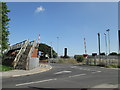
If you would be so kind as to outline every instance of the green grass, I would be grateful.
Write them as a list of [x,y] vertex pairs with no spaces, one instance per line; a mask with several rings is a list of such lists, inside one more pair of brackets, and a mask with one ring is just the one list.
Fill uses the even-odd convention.
[[13,70],[13,68],[8,66],[2,65],[0,65],[0,72],[9,71],[9,70]]
[[56,63],[63,64],[77,64],[77,61],[74,59],[68,58],[64,59],[66,58],[59,58],[58,62]]
[[119,68],[119,66],[117,65],[108,65],[105,67],[110,68]]

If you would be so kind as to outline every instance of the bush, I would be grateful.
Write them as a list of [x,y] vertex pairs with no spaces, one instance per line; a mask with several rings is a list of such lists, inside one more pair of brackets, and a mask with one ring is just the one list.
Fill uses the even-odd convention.
[[84,57],[79,55],[75,55],[74,57],[77,61],[78,62],[83,62],[85,58]]
[[119,55],[115,52],[113,52],[108,55]]
[[110,64],[112,65],[108,65],[105,67],[110,68],[119,68],[119,66],[118,65],[114,65]]
[[106,65],[106,64],[102,62],[97,65],[98,66],[105,67]]
[[120,53],[118,53],[118,56],[120,56]]
[[6,71],[13,70],[13,67],[6,66],[4,65],[0,65],[0,72]]
[[100,55],[105,55],[105,53],[100,53]]
[[60,56],[60,58],[71,58],[68,56]]

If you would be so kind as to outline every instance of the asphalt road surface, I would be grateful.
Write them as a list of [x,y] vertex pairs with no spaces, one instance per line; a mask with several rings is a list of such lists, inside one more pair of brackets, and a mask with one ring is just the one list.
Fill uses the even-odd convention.
[[11,78],[3,78],[2,83],[2,88],[32,88],[36,89],[47,88],[118,88],[118,69],[111,69],[103,68],[96,66],[89,66],[85,65],[79,66],[81,65],[76,65],[58,64],[51,64],[52,67],[54,67],[50,70],[46,72],[41,73],[33,75],[23,76]]

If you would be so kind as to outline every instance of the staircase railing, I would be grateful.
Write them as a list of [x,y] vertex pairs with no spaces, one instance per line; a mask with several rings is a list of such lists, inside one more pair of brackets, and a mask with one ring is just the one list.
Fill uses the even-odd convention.
[[20,48],[24,45],[27,40],[24,40],[24,41],[17,43],[8,47],[8,49],[6,49],[2,52],[5,54],[9,52],[7,51],[14,50]]
[[24,43],[24,45],[23,45],[18,53],[15,58],[13,62],[13,67],[15,68],[21,56],[25,51],[27,46],[29,43],[29,41],[27,39]]
[[30,42],[30,43],[32,46],[28,54],[28,56],[26,60],[26,70],[29,70],[29,61],[31,58],[32,52],[33,54],[34,48],[35,48],[37,44],[35,40],[33,41]]

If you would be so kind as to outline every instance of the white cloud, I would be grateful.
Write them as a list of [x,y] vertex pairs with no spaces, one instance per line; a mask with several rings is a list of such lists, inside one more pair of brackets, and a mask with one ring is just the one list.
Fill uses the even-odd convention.
[[45,10],[46,9],[41,6],[40,6],[36,8],[35,12],[37,13],[45,11]]

